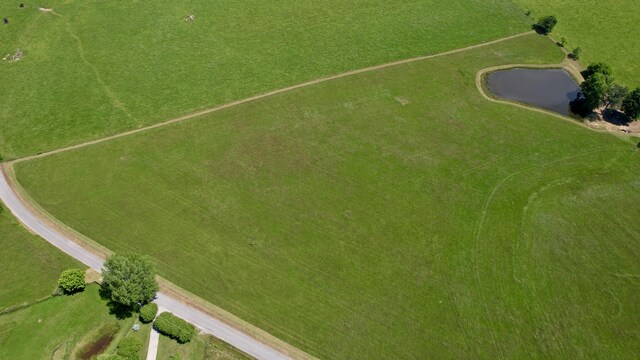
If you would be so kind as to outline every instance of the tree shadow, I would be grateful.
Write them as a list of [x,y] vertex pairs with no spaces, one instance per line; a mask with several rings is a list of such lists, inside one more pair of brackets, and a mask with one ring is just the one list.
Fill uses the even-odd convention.
[[603,119],[607,122],[619,126],[626,126],[631,123],[631,119],[625,114],[617,110],[613,109],[609,109],[603,112]]
[[131,307],[126,306],[118,303],[112,300],[110,291],[104,287],[100,287],[99,294],[101,299],[105,301],[109,309],[109,314],[114,315],[118,320],[122,320],[130,318],[134,316],[135,310]]

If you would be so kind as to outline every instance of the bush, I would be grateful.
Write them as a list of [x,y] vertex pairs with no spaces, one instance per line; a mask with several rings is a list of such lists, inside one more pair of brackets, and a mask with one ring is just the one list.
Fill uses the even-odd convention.
[[61,290],[66,294],[70,294],[84,290],[86,285],[84,277],[85,277],[84,271],[77,269],[68,269],[63,271],[58,281],[58,285]]
[[557,23],[557,18],[554,16],[547,16],[540,18],[537,23],[533,25],[533,29],[537,32],[541,34],[548,35],[546,34],[552,33],[551,32]]
[[154,322],[154,328],[160,333],[176,340],[180,343],[186,343],[190,341],[195,334],[195,327],[192,325],[170,313],[165,312],[159,315],[158,315]]
[[582,52],[582,51],[581,47],[577,47],[569,54],[569,58],[573,59],[574,60],[579,60],[581,56]]
[[158,305],[154,303],[150,303],[143,306],[140,311],[140,320],[144,323],[149,323],[153,321],[156,316],[158,311]]
[[142,343],[139,338],[130,336],[123,339],[118,345],[117,354],[123,358],[129,360],[139,360],[139,353],[142,348]]
[[638,88],[629,93],[625,98],[622,103],[622,111],[630,118],[634,120],[638,119],[640,116],[640,88]]

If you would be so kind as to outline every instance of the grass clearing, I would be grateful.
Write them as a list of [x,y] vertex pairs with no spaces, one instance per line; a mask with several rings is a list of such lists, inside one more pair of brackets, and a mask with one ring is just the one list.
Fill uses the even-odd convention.
[[[10,19],[10,24],[0,27],[0,54],[13,53],[18,47],[24,51],[23,59],[15,63],[0,63],[0,87],[0,152],[7,159],[36,153],[124,131],[271,90],[333,74],[405,58],[468,46],[528,30],[527,20],[519,8],[508,0],[453,0],[445,2],[434,0],[359,0],[323,2],[304,0],[292,2],[251,0],[242,2],[197,0],[184,4],[169,0],[158,0],[150,7],[137,2],[115,1],[75,1],[51,0],[46,3],[55,13],[37,11],[39,4],[28,1],[22,11],[14,2],[1,2],[0,13]],[[183,21],[186,14],[196,14],[195,22]]]
[[252,359],[234,348],[212,336],[199,334],[190,342],[185,344],[181,344],[165,336],[160,337],[157,360],[172,360],[172,356],[176,356],[182,360],[247,360]]
[[27,232],[0,202],[0,253],[0,267],[2,271],[0,278],[0,310],[9,307],[31,302],[50,295],[57,288],[57,279],[62,271],[70,267],[85,268],[84,266],[41,239]]
[[586,65],[600,61],[606,62],[612,66],[617,81],[629,87],[640,87],[640,66],[637,61],[640,47],[640,37],[637,33],[638,14],[640,14],[640,2],[633,0],[622,0],[610,1],[605,4],[597,0],[585,0],[578,2],[570,2],[554,0],[514,0],[523,7],[523,11],[529,10],[536,19],[545,15],[555,15],[559,22],[552,35],[558,40],[562,37],[566,37],[568,41],[567,47],[569,51],[578,46],[584,50],[581,62]]
[[[117,338],[131,326],[133,319],[117,320],[111,315],[105,301],[100,298],[98,286],[94,284],[88,286],[84,292],[69,296],[58,296],[12,313],[0,316],[0,359],[59,359],[80,358],[92,348],[107,349],[111,342],[110,338]],[[110,340],[105,342],[99,340]]]
[[485,100],[476,87],[475,74],[483,68],[514,63],[560,63],[564,54],[546,38],[532,35],[478,49],[336,80],[230,108],[208,116],[105,143],[15,165],[20,183],[45,209],[70,226],[115,251],[132,250],[152,255],[164,277],[313,355],[338,359],[411,358],[519,357],[546,359],[565,356],[626,358],[640,351],[640,314],[637,305],[639,262],[638,151],[634,144],[541,113]]

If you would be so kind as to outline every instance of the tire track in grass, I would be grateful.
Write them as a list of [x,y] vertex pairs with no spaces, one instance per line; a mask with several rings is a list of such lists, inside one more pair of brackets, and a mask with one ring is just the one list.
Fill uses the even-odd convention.
[[322,83],[355,75],[374,71],[405,64],[446,56],[492,45],[528,35],[534,34],[533,30],[466,47],[435,54],[427,55],[388,63],[346,72],[331,76],[325,77],[299,84],[272,91],[192,113],[148,126],[89,141],[82,143],[12,160],[12,163],[27,161],[81,148],[136,134],[165,126],[199,117],[239,105],[255,101],[280,94]]
[[473,267],[474,275],[480,294],[481,299],[484,304],[485,314],[489,321],[491,329],[491,334],[495,347],[499,350],[501,358],[506,359],[507,357],[504,350],[500,344],[498,338],[494,319],[488,305],[487,299],[481,281],[479,271],[479,261],[478,257],[480,237],[489,208],[497,194],[509,180],[525,172],[552,164],[561,162],[575,158],[605,151],[613,149],[609,148],[600,148],[571,155],[547,161],[520,169],[506,176],[498,182],[493,189],[483,207],[476,231],[474,237],[474,251],[472,256],[474,263]]

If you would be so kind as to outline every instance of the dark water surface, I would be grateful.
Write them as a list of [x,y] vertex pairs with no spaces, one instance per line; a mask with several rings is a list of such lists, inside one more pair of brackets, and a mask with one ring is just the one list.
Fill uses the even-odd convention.
[[512,69],[496,71],[489,74],[486,78],[488,90],[495,96],[499,98],[507,99],[550,110],[565,115],[571,115],[570,106],[570,102],[575,100],[580,89],[578,85],[569,74],[567,71],[560,69],[535,69],[516,68]]

